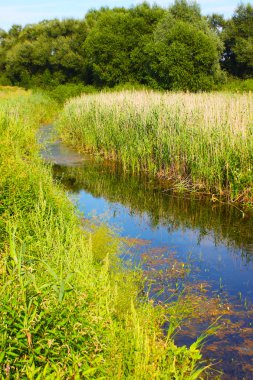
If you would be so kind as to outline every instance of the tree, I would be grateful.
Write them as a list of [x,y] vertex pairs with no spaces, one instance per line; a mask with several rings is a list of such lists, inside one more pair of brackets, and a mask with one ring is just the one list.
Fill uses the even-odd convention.
[[40,86],[45,86],[56,85],[67,82],[86,81],[85,61],[84,52],[82,47],[87,35],[87,27],[85,21],[69,19],[61,21],[56,19],[51,21],[45,20],[35,25],[28,25],[22,29],[16,26],[12,27],[9,33],[5,35],[1,44],[0,53],[0,59],[4,64],[4,69],[7,76],[14,84],[20,84],[28,87],[33,85]]
[[164,9],[155,5],[151,7],[146,3],[142,4],[130,9],[130,13],[132,17],[136,17],[141,18],[142,22],[141,37],[136,43],[134,48],[131,53],[131,69],[133,74],[134,80],[138,82],[143,84],[147,83],[151,83],[148,70],[149,60],[149,56],[146,54],[145,49],[146,45],[150,42],[150,39],[152,39],[153,33],[158,23],[166,13]]
[[167,13],[159,23],[155,31],[153,41],[146,46],[146,50],[150,57],[150,75],[156,84],[166,89],[181,90],[189,90],[194,91],[211,89],[213,84],[220,74],[219,59],[219,55],[222,49],[222,44],[218,36],[210,29],[206,19],[201,16],[200,9],[195,3],[188,5],[186,1],[176,1],[174,5],[169,9]]
[[223,15],[214,13],[212,15],[208,16],[207,15],[207,20],[210,27],[210,28],[218,34],[221,34],[223,30],[226,25],[226,20],[225,20]]
[[109,86],[113,86],[120,83],[135,81],[141,81],[142,74],[141,69],[141,51],[143,48],[145,36],[152,34],[154,26],[163,13],[162,8],[154,7],[152,8],[145,3],[129,10],[122,8],[116,8],[112,10],[104,10],[99,16],[95,12],[96,19],[84,45],[85,50],[88,57],[90,67],[93,74],[93,79],[96,85],[101,86],[105,85]]
[[245,5],[241,4],[236,10],[231,20],[227,22],[222,36],[225,44],[225,51],[223,59],[223,67],[233,75],[246,78],[253,76],[253,6],[249,4]]

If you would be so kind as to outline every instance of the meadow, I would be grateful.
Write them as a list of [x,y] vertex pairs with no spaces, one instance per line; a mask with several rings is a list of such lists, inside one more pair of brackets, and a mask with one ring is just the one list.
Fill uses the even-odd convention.
[[188,93],[162,93],[151,91],[123,91],[116,93],[106,93],[83,95],[67,102],[58,120],[57,125],[60,134],[67,143],[72,145],[80,151],[89,151],[101,154],[106,158],[120,162],[125,171],[137,172],[144,171],[168,181],[168,188],[176,190],[190,190],[208,194],[214,201],[220,199],[232,202],[239,202],[252,207],[253,195],[253,93],[200,93],[196,94]]
[[[118,256],[121,244],[114,232],[104,225],[92,229],[84,226],[80,217],[63,189],[53,181],[51,167],[42,162],[36,137],[39,126],[54,118],[59,106],[43,94],[19,91],[19,97],[8,91],[0,99],[0,169],[1,173],[0,182],[0,297],[1,303],[0,326],[0,379],[167,379],[199,379],[204,369],[199,348],[202,341],[202,337],[188,348],[175,346],[172,336],[181,319],[176,306],[155,306],[139,294],[144,286],[141,271],[131,270],[123,266]],[[166,336],[161,328],[165,322],[170,327]]]

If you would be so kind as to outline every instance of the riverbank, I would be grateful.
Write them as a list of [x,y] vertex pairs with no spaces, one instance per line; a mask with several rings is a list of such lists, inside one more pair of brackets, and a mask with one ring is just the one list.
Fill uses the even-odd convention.
[[133,172],[144,171],[168,181],[168,188],[179,191],[188,190],[207,194],[213,200],[220,199],[224,201],[243,204],[244,207],[252,207],[253,201],[252,120],[253,98],[251,93],[245,94],[218,93],[204,94],[167,93],[163,94],[150,91],[126,91],[117,93],[105,93],[85,95],[71,100],[66,104],[58,122],[58,130],[65,141],[81,151],[86,150],[102,154],[106,158],[119,161],[125,170],[129,170]]
[[73,206],[62,189],[53,182],[50,168],[40,160],[36,134],[39,124],[51,118],[57,108],[50,98],[37,94],[24,93],[17,97],[1,98],[0,107],[1,167],[0,192],[1,232],[0,236],[1,258],[0,262],[1,280],[0,284],[1,304],[0,326],[1,338],[0,375],[4,378],[25,378],[62,379],[70,378],[105,379],[126,379],[174,378],[197,379],[203,369],[199,367],[201,356],[197,343],[192,344],[190,348],[176,346],[170,334],[165,338],[160,326],[170,321],[166,307],[155,307],[149,302],[139,297],[142,280],[141,273],[125,269],[118,258],[119,240],[107,227],[102,225],[93,231],[85,230]]
[[[125,263],[135,263],[143,269],[147,280],[145,288],[155,303],[169,304],[179,296],[184,310],[177,312],[184,320],[175,336],[175,341],[180,345],[190,345],[208,325],[214,323],[218,316],[223,316],[219,321],[221,329],[207,339],[201,353],[208,362],[215,363],[214,370],[208,374],[211,379],[216,379],[218,369],[223,372],[222,379],[234,380],[244,378],[251,378],[253,359],[250,355],[253,339],[251,324],[252,315],[253,261],[253,238],[252,234],[253,220],[248,214],[243,215],[234,205],[210,202],[207,198],[198,195],[163,191],[162,184],[146,175],[126,173],[116,164],[102,159],[91,153],[80,154],[57,138],[42,153],[44,158],[54,162],[53,173],[55,180],[62,184],[77,207],[85,216],[84,223],[97,225],[102,218],[117,231],[127,246],[121,255]],[[52,127],[48,126],[42,129],[49,137]],[[189,313],[184,315],[186,308]]]

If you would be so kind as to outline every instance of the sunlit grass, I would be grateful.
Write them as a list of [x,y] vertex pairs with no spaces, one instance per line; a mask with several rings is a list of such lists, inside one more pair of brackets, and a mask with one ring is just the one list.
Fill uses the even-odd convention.
[[61,114],[58,125],[61,134],[66,141],[81,150],[90,150],[96,152],[101,152],[104,156],[121,161],[125,170],[139,171],[143,170],[172,181],[172,186],[178,190],[187,188],[225,197],[231,201],[252,202],[253,166],[253,97],[252,93],[244,94],[215,93],[211,94],[160,93],[140,91],[126,91],[119,93],[105,93],[90,95],[86,95],[68,102]]
[[[117,257],[118,240],[106,226],[101,226],[94,230],[85,230],[73,206],[62,189],[54,183],[49,168],[42,163],[38,154],[38,147],[35,136],[39,123],[48,119],[56,108],[52,101],[39,94],[4,100],[0,104],[0,169],[1,173],[0,182],[0,296],[1,302],[0,325],[0,377],[15,379],[168,379],[198,379],[204,369],[199,367],[201,356],[199,349],[201,339],[189,348],[176,346],[170,335],[164,336],[161,327],[165,322],[171,323],[166,307],[155,307],[148,301],[139,297],[142,275],[138,272],[130,271],[123,267]],[[173,332],[172,325],[168,332]]]
[[30,91],[25,91],[23,88],[11,86],[0,86],[0,99],[6,98],[4,99],[18,97],[28,95],[30,95]]

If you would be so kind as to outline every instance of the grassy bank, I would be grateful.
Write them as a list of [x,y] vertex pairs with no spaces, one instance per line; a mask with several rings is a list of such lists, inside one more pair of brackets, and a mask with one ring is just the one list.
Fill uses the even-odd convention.
[[165,94],[140,91],[86,95],[69,101],[61,114],[58,124],[59,131],[66,141],[81,150],[89,150],[102,153],[107,157],[121,161],[125,169],[135,171],[144,170],[156,175],[169,179],[172,187],[179,189],[187,188],[225,197],[229,200],[252,204],[253,194],[253,115],[253,97],[251,93],[243,94],[216,93],[212,94]]
[[104,225],[92,232],[85,231],[72,205],[61,188],[53,183],[50,168],[44,165],[39,158],[36,131],[39,124],[52,117],[56,107],[49,98],[39,94],[21,93],[13,98],[10,94],[0,100],[0,136],[1,140],[0,157],[0,250],[0,297],[1,303],[0,326],[0,378],[5,379],[162,379],[198,379],[202,370],[197,369],[201,356],[196,342],[189,348],[175,346],[170,335],[165,338],[160,327],[168,321],[170,334],[178,321],[172,308],[154,307],[151,303],[139,298],[141,274],[128,270],[122,266],[116,254],[118,250],[118,238]]

